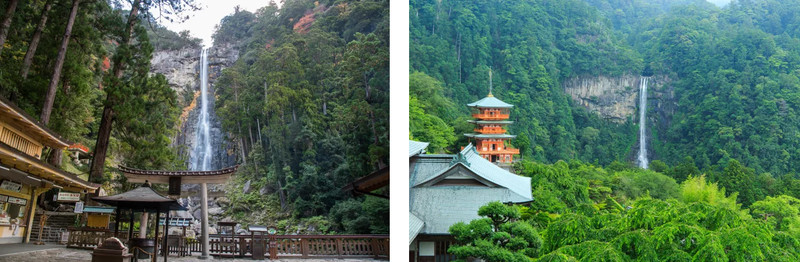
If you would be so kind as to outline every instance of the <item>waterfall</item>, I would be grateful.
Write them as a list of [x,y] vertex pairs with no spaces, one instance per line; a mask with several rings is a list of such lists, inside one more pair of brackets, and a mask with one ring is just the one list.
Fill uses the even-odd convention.
[[201,53],[200,86],[201,91],[200,102],[200,110],[198,116],[195,145],[193,149],[190,165],[190,170],[201,171],[206,171],[211,169],[212,146],[211,143],[211,122],[209,109],[208,86],[208,49],[203,49]]
[[647,84],[649,77],[641,77],[640,83],[639,110],[640,114],[639,119],[639,151],[637,160],[640,168],[648,169],[647,146],[646,148],[647,143],[646,124],[647,100]]

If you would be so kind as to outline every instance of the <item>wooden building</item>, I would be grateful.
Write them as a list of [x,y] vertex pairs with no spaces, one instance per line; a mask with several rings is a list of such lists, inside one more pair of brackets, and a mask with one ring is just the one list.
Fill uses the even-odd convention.
[[57,150],[63,150],[72,144],[50,130],[5,99],[0,97],[0,244],[28,242],[30,238],[32,223],[38,197],[43,193],[54,188],[83,194],[95,192],[99,186],[49,164],[41,159],[45,146]]
[[479,218],[478,209],[489,202],[498,201],[505,203],[523,203],[532,201],[531,178],[519,176],[509,172],[489,161],[471,144],[456,154],[425,154],[428,143],[413,141],[409,141],[409,176],[410,180],[409,203],[409,248],[411,261],[450,261],[456,258],[446,251],[455,240],[449,233],[449,227],[458,222],[468,223],[472,220]]

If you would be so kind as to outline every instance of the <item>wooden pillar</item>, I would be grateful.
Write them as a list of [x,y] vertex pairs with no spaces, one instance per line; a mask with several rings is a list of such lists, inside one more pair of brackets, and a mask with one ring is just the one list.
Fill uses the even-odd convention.
[[[159,228],[158,223],[160,219],[160,211],[156,211],[155,228],[154,245],[153,250],[153,254],[151,257],[151,261],[156,262],[157,262],[157,260],[159,248],[158,241],[159,243],[159,235],[158,237],[159,232]],[[162,243],[163,247],[165,243]],[[140,227],[141,229],[141,224]]]
[[42,188],[31,188],[31,197],[29,201],[30,208],[26,211],[29,213],[27,223],[26,222],[25,235],[23,241],[25,243],[30,243],[30,237],[32,229],[33,221],[35,216],[35,212],[38,200],[38,196],[42,193],[47,191],[51,188],[47,187]]
[[119,238],[118,233],[119,229],[120,219],[121,213],[120,208],[117,207],[115,211],[115,222],[114,237]]
[[[165,220],[164,233],[164,240],[162,244],[163,248],[164,260],[164,262],[167,262],[169,249],[168,248],[168,242],[169,228],[169,224],[170,214],[168,209],[166,212]],[[158,222],[159,221],[155,222],[158,223]]]
[[200,259],[207,259],[209,256],[209,236],[208,229],[209,225],[208,220],[208,204],[207,183],[202,183],[201,194],[201,208],[202,212],[201,219],[202,244],[202,251]]
[[[130,240],[133,239],[134,217],[134,210],[132,209],[130,209],[129,230],[129,236],[128,234],[129,243],[130,245]],[[118,206],[117,208],[119,208]]]

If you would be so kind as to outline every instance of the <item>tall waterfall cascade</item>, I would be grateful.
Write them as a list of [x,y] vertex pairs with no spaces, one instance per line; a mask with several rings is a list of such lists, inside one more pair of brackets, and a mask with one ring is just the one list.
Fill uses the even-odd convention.
[[200,100],[200,110],[197,123],[198,127],[196,131],[196,141],[190,161],[190,169],[194,171],[205,171],[210,170],[211,166],[212,149],[211,140],[211,124],[209,108],[208,89],[208,49],[203,49],[201,53],[200,86],[201,91]]
[[640,82],[639,107],[639,150],[637,159],[639,167],[646,169],[648,168],[649,161],[647,155],[647,136],[646,127],[647,97],[647,86],[649,78],[642,76]]

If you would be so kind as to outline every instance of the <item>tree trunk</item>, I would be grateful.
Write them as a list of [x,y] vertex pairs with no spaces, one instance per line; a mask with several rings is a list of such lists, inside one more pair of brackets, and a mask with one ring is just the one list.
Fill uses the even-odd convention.
[[63,66],[68,45],[72,29],[77,12],[80,0],[73,0],[73,4],[65,31],[61,46],[60,46],[52,78],[48,87],[48,91],[46,95],[40,119],[41,122],[46,125],[49,121],[56,93],[58,84]]
[[0,53],[4,46],[9,30],[13,15],[18,4],[18,0],[11,0],[8,5],[3,18],[2,23],[0,23]]
[[48,14],[52,6],[52,0],[48,0],[45,5],[43,9],[40,17],[40,21],[33,35],[31,40],[27,51],[25,56],[23,60],[23,65],[21,71],[21,75],[23,80],[27,78],[32,61],[37,49],[41,36],[43,29],[45,26],[48,18]]
[[[113,110],[111,106],[115,102],[116,98],[111,95],[107,95],[99,130],[90,172],[90,180],[98,181],[102,180],[104,166],[110,138],[113,119]],[[141,0],[135,0],[132,5],[128,18],[126,31],[120,47],[129,45],[133,28],[136,23]],[[113,71],[114,77],[118,79],[122,76],[124,65],[124,61],[120,60],[116,60]]]
[[90,171],[90,181],[95,182],[101,182],[103,175],[104,164],[109,143],[111,128],[111,124],[113,117],[113,113],[111,107],[107,103],[104,107],[96,144]]

